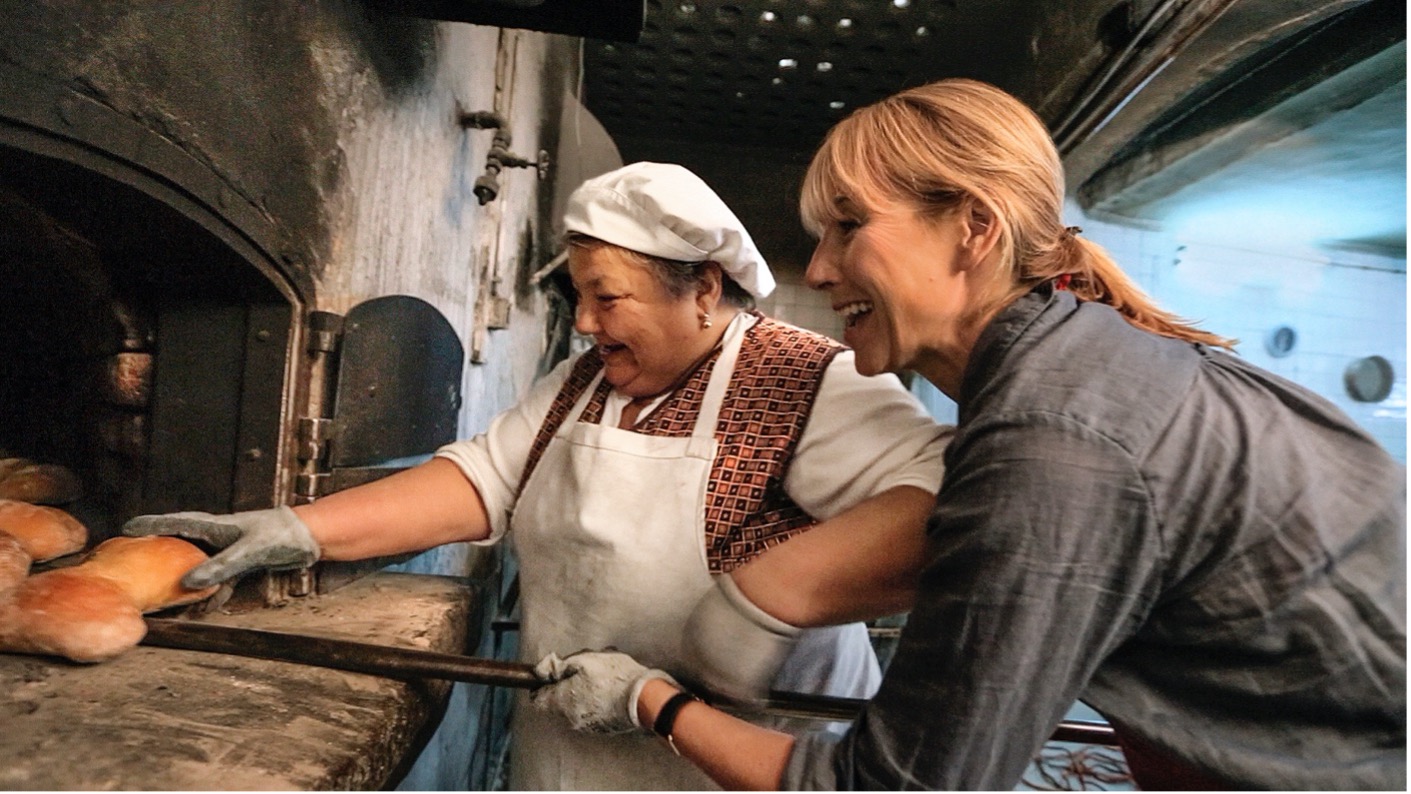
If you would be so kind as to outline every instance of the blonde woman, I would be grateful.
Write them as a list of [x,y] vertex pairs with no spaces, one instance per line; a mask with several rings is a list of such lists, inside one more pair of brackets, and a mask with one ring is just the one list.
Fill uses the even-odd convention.
[[[583,654],[559,664],[571,676],[541,693],[539,701],[568,714],[591,703],[603,715],[648,726],[728,787],[1011,789],[1070,704],[1080,697],[1111,720],[1141,788],[1405,789],[1405,470],[1332,404],[1229,353],[1230,343],[1153,306],[1103,251],[1060,220],[1064,189],[1060,160],[1040,119],[1016,99],[989,85],[950,79],[906,91],[854,113],[829,133],[807,172],[802,217],[820,240],[807,275],[843,315],[861,374],[914,369],[959,403],[960,419],[928,530],[931,542],[908,624],[881,687],[845,738],[784,736],[741,723],[696,701],[621,654]],[[831,608],[791,590],[789,571],[807,569],[824,576],[850,558],[847,545],[820,534],[767,553],[731,575],[735,605],[792,626],[815,626]],[[691,676],[716,686],[734,686],[735,673],[710,648],[787,647],[777,634],[715,619],[698,621]],[[722,614],[716,597],[697,608],[710,616]]]

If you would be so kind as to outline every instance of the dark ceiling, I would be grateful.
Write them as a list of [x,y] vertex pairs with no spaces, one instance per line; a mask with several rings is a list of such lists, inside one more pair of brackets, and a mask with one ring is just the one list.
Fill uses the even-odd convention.
[[589,41],[585,54],[585,102],[615,136],[686,139],[789,150],[810,149],[833,123],[854,109],[898,90],[944,76],[967,76],[999,84],[1031,103],[1043,103],[1051,92],[1068,92],[1072,66],[1091,59],[1123,23],[1110,16],[1111,0],[1074,0],[1055,13],[1031,0],[993,0],[985,3],[933,0],[648,0],[643,32],[638,43]]
[[[1049,125],[1065,157],[1070,187],[1085,209],[1158,222],[1183,215],[1182,197],[1226,191],[1223,168],[1244,163],[1244,180],[1273,176],[1310,197],[1329,189],[1328,176],[1339,178],[1360,219],[1343,242],[1405,256],[1405,1],[1401,0],[985,0],[648,0],[638,42],[585,39],[583,101],[632,160],[643,153],[692,163],[694,150],[765,150],[784,163],[805,161],[829,126],[852,110],[903,88],[948,76],[972,77],[997,84],[1029,103]],[[1295,174],[1317,171],[1320,179],[1299,181]],[[1357,135],[1329,134],[1340,127],[1356,130]],[[1294,146],[1293,132],[1313,129]],[[1320,202],[1324,220],[1339,223]],[[1346,74],[1338,91],[1328,81]]]
[[[414,13],[584,36],[582,100],[625,160],[668,159],[696,168],[751,225],[789,215],[802,169],[827,128],[849,112],[901,89],[944,77],[965,76],[997,84],[1030,104],[1049,126],[1064,158],[1070,194],[1086,212],[1145,222],[1212,229],[1224,223],[1239,237],[1255,226],[1273,236],[1307,236],[1306,243],[1323,248],[1361,248],[1405,261],[1405,0],[597,0],[373,0]],[[797,230],[782,233],[776,249],[806,259],[810,244]]]

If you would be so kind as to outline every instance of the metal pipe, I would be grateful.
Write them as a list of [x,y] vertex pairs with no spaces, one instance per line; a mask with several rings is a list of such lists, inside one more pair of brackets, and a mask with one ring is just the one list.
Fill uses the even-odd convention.
[[[1151,13],[1125,46],[1090,83],[1074,101],[1066,115],[1052,126],[1052,135],[1059,153],[1066,154],[1082,143],[1104,125],[1180,52],[1235,4],[1238,0],[1193,0],[1178,7],[1174,0],[1167,0]],[[1157,31],[1157,23],[1164,23]]]
[[[774,690],[764,701],[750,705],[719,702],[711,704],[735,714],[764,713],[776,716],[829,721],[849,721],[855,719],[868,700],[847,698]],[[1103,722],[1080,720],[1063,720],[1048,740],[1053,741],[1118,746],[1115,733],[1109,725]]]
[[[530,664],[349,641],[225,626],[186,620],[147,618],[148,631],[142,645],[284,661],[405,680],[432,678],[533,690],[541,685]],[[848,721],[854,719],[868,700],[776,691],[760,702],[747,704],[713,703],[735,714],[763,713],[776,716],[827,721]],[[1100,722],[1065,721],[1059,724],[1050,740],[1092,744],[1117,745],[1112,728]]]
[[465,111],[458,113],[457,120],[460,126],[467,128],[482,129],[504,129],[507,125],[507,120],[500,114],[493,111]]
[[215,652],[248,657],[279,660],[405,680],[433,678],[519,688],[534,688],[540,684],[530,665],[489,659],[357,642],[232,627],[190,621],[148,618],[148,633],[142,641],[143,645],[189,650]]

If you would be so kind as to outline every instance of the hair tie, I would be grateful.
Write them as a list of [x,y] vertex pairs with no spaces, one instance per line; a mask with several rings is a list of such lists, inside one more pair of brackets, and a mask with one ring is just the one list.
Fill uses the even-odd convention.
[[1064,232],[1067,236],[1073,237],[1082,234],[1083,230],[1081,226],[1066,226]]

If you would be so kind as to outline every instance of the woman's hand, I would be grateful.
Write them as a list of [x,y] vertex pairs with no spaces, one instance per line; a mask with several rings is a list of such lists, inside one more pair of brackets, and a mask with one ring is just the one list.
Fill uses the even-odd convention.
[[[547,683],[530,696],[535,707],[564,716],[578,730],[597,733],[623,733],[637,729],[648,730],[662,720],[663,707],[680,691],[679,685],[663,671],[646,668],[624,653],[581,651],[562,659],[552,653],[537,664],[534,671]],[[692,698],[662,727],[673,751],[691,761],[727,790],[776,789],[794,743],[789,735],[751,725]]]
[[186,574],[181,583],[185,588],[197,590],[235,578],[253,570],[288,570],[310,566],[320,558],[320,548],[308,528],[289,507],[282,507],[223,515],[198,512],[183,512],[161,515],[137,516],[122,527],[122,533],[129,536],[174,535],[207,543],[224,551]]
[[613,651],[580,651],[562,659],[552,652],[537,663],[533,671],[545,684],[531,694],[531,701],[540,710],[559,714],[567,719],[574,729],[590,733],[611,734],[631,732],[641,727],[637,720],[637,703],[642,687],[650,680],[663,679],[675,685],[674,680],[665,672],[645,667],[626,654]]

